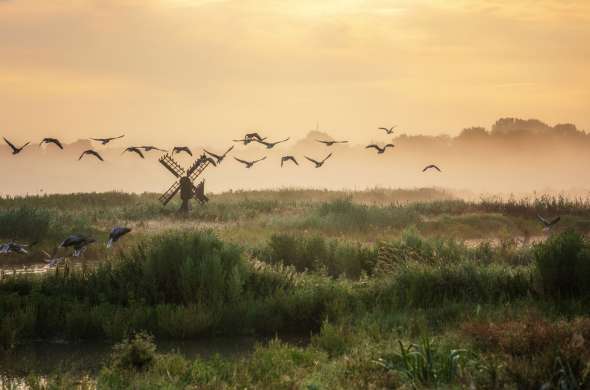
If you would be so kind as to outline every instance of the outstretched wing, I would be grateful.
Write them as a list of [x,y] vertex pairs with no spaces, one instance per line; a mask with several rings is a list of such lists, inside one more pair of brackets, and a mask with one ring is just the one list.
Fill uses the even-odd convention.
[[537,214],[537,217],[543,224],[547,226],[549,225],[549,221],[542,217],[541,215]]
[[18,148],[8,140],[4,137],[3,138],[4,140],[13,151],[17,150]]
[[268,157],[265,156],[257,160],[254,160],[253,163],[256,163],[264,160]]
[[314,163],[315,164],[319,164],[321,163],[307,156],[304,156],[306,159]]
[[205,149],[203,149],[205,153],[206,153],[215,158],[219,160],[222,157],[214,153],[210,152]]
[[327,160],[332,156],[332,153],[330,153],[322,160],[322,164],[323,163]]
[[226,156],[229,152],[233,150],[235,146],[233,145],[225,151],[223,155],[224,156]]
[[560,216],[557,217],[553,219],[554,220],[549,221],[549,225],[551,226],[559,222],[560,220]]
[[374,144],[373,144],[366,146],[366,149],[373,148],[377,150],[380,150],[379,146]]
[[250,164],[250,162],[240,159],[236,157],[234,157],[235,160],[241,163],[246,165]]
[[89,151],[89,153],[97,157],[100,161],[104,161],[101,155],[97,152],[92,150],[93,151]]

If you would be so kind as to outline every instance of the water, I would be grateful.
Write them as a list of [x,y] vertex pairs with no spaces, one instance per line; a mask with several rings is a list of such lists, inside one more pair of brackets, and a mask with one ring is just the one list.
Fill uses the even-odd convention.
[[[32,373],[43,376],[63,372],[94,375],[108,359],[112,349],[112,344],[100,342],[35,342],[19,346],[9,352],[0,352],[0,378],[23,378]],[[248,355],[253,352],[256,345],[268,343],[273,337],[239,336],[241,337],[214,337],[191,340],[185,340],[163,341],[157,342],[159,352],[177,352],[189,359],[202,358],[208,358],[218,354],[225,359],[234,359]],[[309,341],[309,336],[296,335],[280,336],[280,340],[296,345],[306,345]]]

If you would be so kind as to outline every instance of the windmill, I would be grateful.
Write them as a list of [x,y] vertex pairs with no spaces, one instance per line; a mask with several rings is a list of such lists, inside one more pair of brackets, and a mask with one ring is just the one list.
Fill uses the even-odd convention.
[[186,214],[189,211],[190,201],[193,197],[202,204],[206,203],[208,199],[204,192],[204,179],[195,186],[194,182],[213,161],[204,154],[202,154],[186,171],[168,154],[166,154],[159,159],[160,163],[178,179],[172,185],[165,193],[160,196],[159,200],[163,205],[167,205],[172,198],[180,191],[180,195],[182,202],[179,212]]

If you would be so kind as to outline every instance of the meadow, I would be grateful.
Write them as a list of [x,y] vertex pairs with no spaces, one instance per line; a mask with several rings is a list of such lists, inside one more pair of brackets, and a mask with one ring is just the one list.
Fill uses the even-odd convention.
[[[493,388],[537,389],[544,385],[562,389],[590,389],[590,287],[590,244],[585,237],[590,229],[590,200],[559,197],[464,200],[439,189],[395,190],[376,189],[359,192],[318,191],[289,189],[274,191],[230,192],[211,196],[210,204],[195,207],[186,219],[175,216],[176,203],[162,209],[155,194],[136,195],[121,193],[56,195],[0,199],[0,239],[38,242],[35,247],[49,250],[70,233],[86,233],[98,239],[79,262],[67,262],[43,274],[11,273],[11,269],[41,263],[38,251],[22,256],[10,255],[0,258],[4,270],[0,282],[0,368],[18,346],[43,340],[76,343],[97,340],[112,343],[112,352],[98,370],[75,369],[43,374],[32,369],[3,379],[3,384],[24,384],[31,388],[264,388],[341,389],[360,388]],[[182,341],[246,335],[272,337],[242,357],[188,357],[179,352],[159,351],[158,340]],[[104,245],[108,232],[115,224],[132,226],[133,232],[109,252]],[[562,220],[551,233],[543,232],[536,215],[560,215]],[[302,345],[286,341],[285,335],[301,335],[307,341]]]

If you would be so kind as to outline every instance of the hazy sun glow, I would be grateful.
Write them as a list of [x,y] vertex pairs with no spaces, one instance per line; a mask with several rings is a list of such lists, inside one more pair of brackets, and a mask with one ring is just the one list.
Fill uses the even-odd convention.
[[0,99],[4,134],[38,137],[50,130],[69,140],[94,131],[126,129],[131,139],[174,142],[196,134],[204,142],[222,141],[249,128],[262,128],[274,135],[304,135],[318,120],[326,127],[354,140],[364,139],[362,131],[384,121],[398,123],[406,133],[455,133],[470,125],[488,126],[501,116],[538,117],[550,123],[573,122],[582,128],[589,128],[590,77],[587,71],[590,64],[590,3],[583,1],[467,0],[149,0],[61,1],[0,0]]

